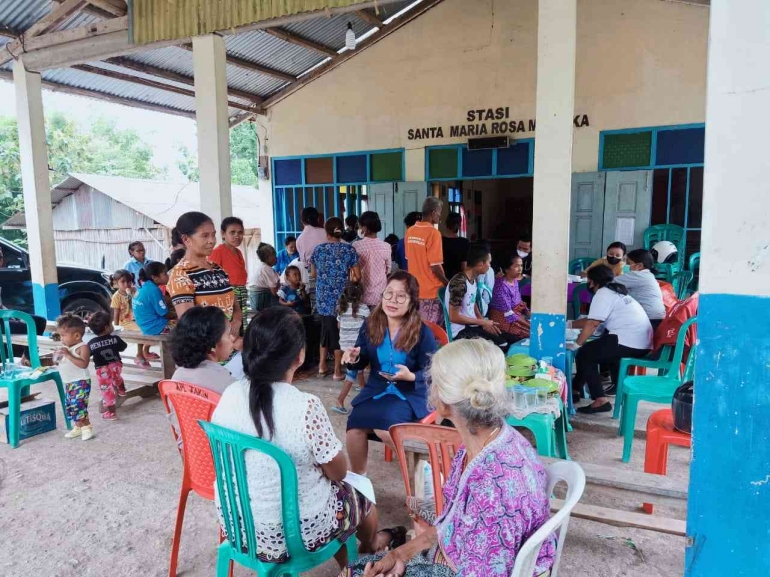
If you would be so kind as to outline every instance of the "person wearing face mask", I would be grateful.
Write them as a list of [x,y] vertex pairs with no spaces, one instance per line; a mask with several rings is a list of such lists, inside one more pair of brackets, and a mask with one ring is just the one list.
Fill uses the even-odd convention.
[[518,241],[517,246],[517,254],[522,260],[522,274],[526,277],[531,277],[533,264],[532,261],[532,238],[528,235],[522,235]]
[[625,244],[621,242],[612,242],[607,248],[605,257],[596,260],[585,270],[580,273],[581,277],[586,277],[589,270],[597,266],[602,265],[609,266],[612,270],[615,277],[619,276],[623,273],[624,261],[626,256],[627,248]]
[[[653,348],[653,329],[645,311],[639,303],[628,295],[628,291],[625,286],[615,281],[612,271],[607,265],[597,265],[588,271],[588,283],[590,291],[594,294],[587,318],[572,321],[569,327],[582,329],[576,343],[578,349],[576,357],[577,372],[573,382],[573,390],[580,390],[587,383],[593,403],[577,410],[588,414],[609,412],[613,409],[602,384],[600,365],[605,364],[610,366],[613,386],[617,385],[620,358],[642,358]],[[604,326],[604,332],[600,338],[588,342],[600,325]]]
[[615,279],[617,283],[624,285],[628,290],[629,295],[633,298],[642,306],[655,330],[665,317],[666,313],[661,287],[654,275],[654,261],[650,252],[645,249],[637,249],[628,253],[626,260],[627,264],[623,268],[623,274]]
[[363,303],[373,309],[381,300],[381,296],[387,284],[387,278],[391,271],[392,261],[392,250],[389,244],[377,238],[377,234],[383,229],[378,213],[371,211],[365,211],[358,220],[358,240],[352,244],[359,256],[359,264],[361,271],[361,281],[363,288]]

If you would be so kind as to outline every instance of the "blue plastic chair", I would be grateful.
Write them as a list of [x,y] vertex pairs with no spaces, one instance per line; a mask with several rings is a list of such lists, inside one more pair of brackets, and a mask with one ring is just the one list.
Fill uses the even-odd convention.
[[[30,386],[53,380],[56,383],[67,429],[71,429],[71,423],[65,409],[65,394],[63,384],[57,369],[48,368],[41,374],[35,377],[30,374],[33,370],[41,367],[38,350],[36,329],[34,319],[28,314],[23,312],[11,310],[0,310],[0,317],[3,326],[2,341],[0,348],[0,355],[5,374],[0,375],[0,388],[8,388],[9,422],[9,445],[13,448],[19,447],[21,400],[27,393]],[[31,367],[24,367],[14,364],[12,337],[10,327],[12,319],[24,322],[27,330],[28,356]]]
[[624,436],[624,444],[622,462],[629,462],[631,456],[638,403],[644,401],[670,405],[677,388],[692,377],[697,349],[697,344],[693,345],[690,350],[684,375],[681,374],[681,364],[683,357],[685,336],[689,327],[693,322],[697,322],[697,317],[693,317],[683,324],[679,332],[671,363],[665,375],[651,376],[634,376],[626,377],[623,390],[621,415],[618,436]]
[[[355,534],[345,544],[336,539],[312,552],[305,548],[301,534],[297,472],[291,457],[282,450],[269,442],[201,420],[199,424],[207,434],[213,455],[216,477],[216,489],[226,526],[227,537],[218,548],[217,577],[228,577],[230,562],[236,562],[257,573],[261,577],[297,576],[324,563],[333,557],[341,547],[347,546],[348,562],[354,562],[358,557]],[[267,455],[275,461],[280,470],[282,503],[282,522],[289,558],[285,563],[267,563],[257,559],[257,540],[248,487],[245,458],[246,452],[251,450]]]
[[591,258],[587,257],[583,257],[574,259],[569,262],[568,269],[569,274],[576,275],[588,269],[588,268],[596,259]]

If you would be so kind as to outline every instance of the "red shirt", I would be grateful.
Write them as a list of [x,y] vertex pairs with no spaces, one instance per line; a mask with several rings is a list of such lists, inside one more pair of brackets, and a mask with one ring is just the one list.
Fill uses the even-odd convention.
[[246,286],[247,282],[247,273],[243,254],[237,249],[233,252],[230,247],[225,244],[219,244],[212,252],[209,258],[210,261],[220,266],[227,274],[230,280],[231,286]]

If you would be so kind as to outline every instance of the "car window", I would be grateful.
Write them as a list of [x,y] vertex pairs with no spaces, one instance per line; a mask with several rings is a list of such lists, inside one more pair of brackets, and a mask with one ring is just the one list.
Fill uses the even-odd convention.
[[21,269],[26,268],[22,253],[15,249],[6,245],[0,245],[0,267],[5,268]]

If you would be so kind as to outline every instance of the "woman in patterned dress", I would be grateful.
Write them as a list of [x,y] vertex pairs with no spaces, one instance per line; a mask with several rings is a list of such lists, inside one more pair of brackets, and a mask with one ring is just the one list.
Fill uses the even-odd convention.
[[523,277],[523,262],[519,255],[508,257],[502,267],[503,277],[496,280],[490,307],[489,318],[499,325],[501,330],[511,334],[520,339],[528,338],[530,334],[530,312],[526,304],[522,299],[519,289],[519,282]]
[[[442,418],[451,420],[461,435],[463,442],[453,459],[452,468],[443,488],[445,504],[442,514],[416,538],[382,556],[363,557],[347,570],[347,575],[374,577],[380,575],[418,577],[506,577],[511,574],[517,554],[523,543],[550,518],[546,473],[531,445],[503,419],[507,413],[508,397],[505,389],[506,365],[502,351],[492,343],[483,339],[456,340],[437,352],[432,360],[430,399]],[[544,542],[539,552],[534,576],[547,575],[553,563],[556,550],[556,537],[553,533]]]
[[231,331],[236,340],[236,348],[240,349],[240,334],[242,318],[242,312],[226,272],[220,267],[208,260],[217,242],[217,231],[210,217],[200,212],[188,212],[179,217],[176,228],[181,237],[186,249],[184,258],[170,271],[167,289],[179,319],[188,310],[195,306],[216,306],[224,312],[231,324]]
[[330,350],[334,356],[333,380],[342,381],[346,378],[341,367],[342,352],[339,343],[339,330],[337,316],[337,305],[348,281],[359,282],[361,278],[358,254],[352,245],[341,242],[344,226],[340,218],[332,217],[324,223],[328,242],[316,246],[309,260],[311,267],[311,278],[315,278],[316,307],[321,320],[321,332],[319,377],[326,377],[331,371],[327,370],[327,354]]

